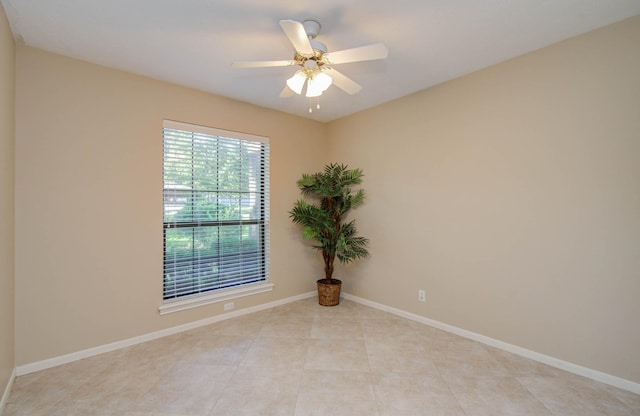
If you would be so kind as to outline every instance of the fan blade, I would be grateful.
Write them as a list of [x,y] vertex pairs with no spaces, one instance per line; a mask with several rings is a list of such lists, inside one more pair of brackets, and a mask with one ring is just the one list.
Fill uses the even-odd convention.
[[288,98],[293,96],[296,94],[287,86],[285,86],[281,92],[279,96],[281,97],[279,98]]
[[232,67],[237,68],[250,68],[271,67],[282,67],[296,65],[295,61],[289,60],[280,60],[278,61],[240,61],[232,63]]
[[328,53],[323,54],[323,60],[329,64],[338,64],[362,61],[384,59],[388,57],[388,48],[382,43],[379,43],[370,45]]
[[332,68],[323,70],[331,76],[333,80],[333,84],[346,92],[351,95],[358,93],[362,88],[361,86],[343,74]]
[[301,22],[290,20],[280,20],[280,25],[298,53],[306,57],[313,56],[314,52],[308,37]]

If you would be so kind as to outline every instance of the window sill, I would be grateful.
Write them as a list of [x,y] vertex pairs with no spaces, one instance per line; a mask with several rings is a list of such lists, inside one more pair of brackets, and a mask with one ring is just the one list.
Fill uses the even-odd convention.
[[187,298],[176,300],[171,300],[167,301],[158,308],[160,315],[168,314],[210,304],[221,302],[241,297],[248,296],[273,290],[274,284],[267,282],[257,284],[220,290],[212,293],[201,295],[195,295]]

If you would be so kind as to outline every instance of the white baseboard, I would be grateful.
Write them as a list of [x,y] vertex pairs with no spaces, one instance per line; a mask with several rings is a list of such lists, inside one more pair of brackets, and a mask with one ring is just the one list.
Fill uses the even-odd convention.
[[463,329],[418,315],[351,295],[343,293],[342,297],[370,307],[385,311],[426,325],[430,326],[494,347],[549,365],[556,368],[582,376],[628,391],[638,394],[640,394],[640,384],[605,373],[565,361],[495,339]]
[[3,394],[1,399],[0,400],[0,415],[3,414],[4,409],[8,401],[16,375],[16,369],[14,368],[6,386]]
[[[640,395],[640,384],[605,373],[565,361],[460,328],[405,311],[354,296],[343,292],[342,297],[373,308],[381,310],[479,342],[582,376],[635,393]],[[186,331],[218,322],[316,296],[317,292],[313,291],[299,295],[260,305],[223,314],[197,321],[100,346],[20,366],[15,369],[2,397],[0,404],[0,414],[9,395],[15,377],[27,374],[90,357]]]
[[154,332],[112,343],[103,345],[48,359],[18,366],[15,371],[15,375],[19,376],[39,371],[75,361],[135,345],[193,329],[240,316],[268,309],[311,297],[316,296],[317,292],[308,292],[303,294],[231,312]]

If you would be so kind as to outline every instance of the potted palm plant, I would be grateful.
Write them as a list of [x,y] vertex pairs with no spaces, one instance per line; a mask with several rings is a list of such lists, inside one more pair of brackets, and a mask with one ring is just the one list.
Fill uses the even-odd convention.
[[348,263],[356,259],[366,257],[370,254],[367,249],[368,239],[357,235],[355,220],[347,222],[346,218],[351,209],[359,206],[363,203],[365,194],[361,188],[352,194],[352,187],[362,182],[363,172],[359,169],[350,169],[345,165],[332,163],[325,166],[323,171],[313,174],[304,174],[297,182],[303,196],[309,198],[297,200],[289,214],[294,223],[301,225],[304,238],[316,241],[313,248],[321,252],[324,263],[324,278],[317,281],[319,301],[320,305],[327,306],[333,306],[339,304],[341,281],[333,278],[334,264],[336,258],[342,263]]

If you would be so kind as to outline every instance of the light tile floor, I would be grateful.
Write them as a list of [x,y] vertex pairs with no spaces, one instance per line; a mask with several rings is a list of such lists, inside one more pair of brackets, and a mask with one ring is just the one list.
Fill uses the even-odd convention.
[[397,416],[420,415],[456,416],[510,415],[575,416],[640,415],[640,396],[571,374],[408,320],[346,300],[336,307],[322,307],[312,298],[232,319],[172,336],[17,378],[5,411],[5,416],[81,416],[280,415],[382,415]]

